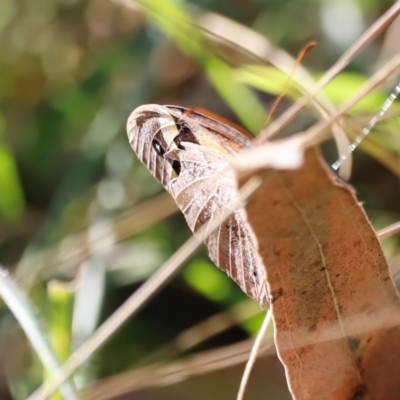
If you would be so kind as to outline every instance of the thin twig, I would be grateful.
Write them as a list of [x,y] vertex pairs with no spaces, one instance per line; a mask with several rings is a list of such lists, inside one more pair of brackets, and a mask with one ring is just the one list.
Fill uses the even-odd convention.
[[379,239],[382,239],[391,236],[400,232],[400,222],[396,222],[384,228],[383,228],[376,232]]
[[165,286],[179,269],[184,261],[200,246],[201,242],[193,236],[161,267],[135,292],[131,296],[120,308],[113,313],[111,317],[102,324],[84,344],[75,351],[58,371],[43,385],[29,397],[29,400],[45,400],[83,363],[97,350],[133,315],[141,310],[149,299],[155,295],[161,288]]
[[249,358],[246,364],[245,370],[242,377],[237,397],[237,400],[243,400],[245,391],[249,378],[250,374],[255,362],[263,339],[271,321],[272,313],[270,309],[269,309],[265,317],[262,325],[258,333],[255,341]]
[[176,357],[211,338],[245,321],[263,312],[260,308],[258,304],[251,299],[246,299],[228,310],[220,312],[193,326],[180,333],[171,341],[144,358],[140,363],[147,365],[167,357]]
[[[254,344],[253,339],[248,339],[241,342],[198,353],[179,360],[163,364],[152,365],[107,378],[93,384],[83,390],[82,397],[86,399],[106,400],[125,395],[141,389],[159,386],[165,386],[175,384],[193,377],[210,373],[235,366],[246,362],[250,351]],[[273,354],[276,350],[272,336],[262,343],[259,353],[263,355]]]
[[76,350],[59,370],[55,373],[40,387],[30,396],[28,400],[45,400],[84,362],[97,350],[133,315],[142,309],[147,302],[163,287],[164,287],[178,270],[185,260],[197,249],[210,233],[214,231],[218,226],[260,186],[261,182],[261,178],[253,177],[243,185],[239,192],[238,199],[229,210],[224,211],[209,227],[201,228],[198,233],[198,238],[193,236],[182,246],[178,250],[158,271],[154,274],[107,320],[95,331],[89,340]]
[[[53,271],[79,264],[92,255],[95,254],[97,249],[103,251],[107,248],[114,246],[119,242],[170,216],[178,210],[176,204],[168,193],[162,193],[156,197],[134,206],[134,207],[112,217],[94,223],[79,233],[70,234],[59,242],[41,251],[29,252],[29,251],[24,254],[16,270],[16,278],[20,283],[21,286],[29,286],[39,271],[45,275],[49,268]],[[95,238],[90,237],[90,230],[98,232]]]
[[319,136],[323,131],[327,129],[332,122],[350,109],[359,101],[369,93],[400,70],[400,53],[391,60],[371,77],[360,89],[357,94],[352,97],[352,98],[341,105],[333,116],[331,120],[324,120],[315,124],[303,134],[304,136],[304,142],[306,147],[312,145],[318,144],[322,140]]
[[278,132],[287,124],[304,108],[306,104],[322,90],[341,70],[345,68],[356,55],[360,51],[382,31],[400,12],[400,2],[396,2],[393,6],[374,23],[360,38],[357,42],[346,51],[343,55],[323,76],[314,88],[310,90],[310,93],[297,102],[292,106],[269,126],[266,130],[263,131],[258,140],[261,142],[268,140],[273,135]]

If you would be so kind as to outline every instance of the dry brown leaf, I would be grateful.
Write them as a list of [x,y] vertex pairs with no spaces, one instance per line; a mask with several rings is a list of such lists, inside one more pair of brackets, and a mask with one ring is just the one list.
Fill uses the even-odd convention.
[[347,184],[338,180],[319,156],[315,149],[308,149],[303,167],[295,171],[267,171],[263,173],[264,184],[246,207],[249,222],[258,238],[260,252],[267,271],[271,302],[276,331],[276,344],[280,358],[285,366],[289,385],[295,399],[400,399],[400,301],[389,274],[388,267],[376,235],[353,191]]

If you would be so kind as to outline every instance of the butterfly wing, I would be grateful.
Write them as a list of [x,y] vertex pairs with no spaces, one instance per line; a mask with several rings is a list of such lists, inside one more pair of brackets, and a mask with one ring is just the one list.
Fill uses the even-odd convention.
[[[131,114],[127,127],[129,139],[132,147],[139,158],[165,187],[174,198],[184,215],[191,230],[195,235],[203,225],[207,231],[213,221],[237,202],[238,191],[236,175],[230,166],[229,158],[251,143],[251,139],[235,129],[228,126],[206,116],[180,107],[149,105],[140,107]],[[209,235],[206,241],[212,261],[235,281],[247,295],[262,303],[266,296],[265,271],[257,250],[257,241],[248,223],[245,210],[241,208],[233,212],[232,216]]]

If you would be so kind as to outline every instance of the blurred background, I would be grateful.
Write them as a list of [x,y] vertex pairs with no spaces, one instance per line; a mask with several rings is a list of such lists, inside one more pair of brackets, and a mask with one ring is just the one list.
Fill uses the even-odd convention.
[[[0,263],[10,272],[38,322],[39,329],[52,344],[60,362],[91,336],[94,330],[191,236],[184,220],[162,188],[132,153],[125,131],[126,119],[135,107],[148,103],[203,107],[243,125],[256,134],[260,130],[269,107],[282,88],[278,66],[288,67],[307,42],[317,40],[318,46],[307,54],[301,66],[311,78],[319,78],[340,56],[393,2],[385,0],[298,1],[280,0],[179,1],[37,0],[0,0]],[[239,384],[244,360],[217,363],[237,348],[231,347],[256,335],[265,313],[209,261],[203,248],[186,263],[181,273],[77,372],[73,382],[91,398],[168,399],[233,399]],[[399,139],[398,105],[394,105],[390,117],[376,129],[363,149],[356,150],[352,181],[376,229],[400,220]],[[0,399],[25,399],[41,383],[46,373],[31,345],[6,303],[1,303]],[[324,92],[335,105],[349,97],[372,73],[399,52],[400,19],[368,46]],[[274,399],[289,399],[284,372],[272,349],[264,351],[249,384],[247,399],[260,398],[260,392]],[[350,136],[360,132],[363,124],[378,110],[397,82],[391,80],[354,108]],[[395,276],[400,253],[396,237],[382,242]],[[150,364],[176,362],[182,357],[194,357],[190,363],[163,375]],[[308,127],[317,117],[307,111],[288,127],[286,133],[294,133]],[[323,149],[330,163],[337,157],[333,143],[326,143]],[[284,98],[275,115],[282,113],[300,94]],[[206,368],[197,354],[211,357]],[[213,349],[226,349],[226,353],[212,353]],[[118,375],[119,382],[106,379]]]

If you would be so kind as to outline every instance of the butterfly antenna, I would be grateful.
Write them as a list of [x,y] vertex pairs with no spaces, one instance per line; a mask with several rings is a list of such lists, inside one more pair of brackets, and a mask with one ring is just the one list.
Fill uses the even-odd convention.
[[400,93],[400,81],[390,95],[385,101],[381,108],[381,111],[372,118],[367,125],[363,128],[361,132],[348,147],[345,153],[341,155],[337,161],[332,164],[332,168],[337,171],[343,163],[349,156],[358,146],[362,141],[370,132],[376,124],[378,122],[381,120],[387,111],[396,99]]
[[263,129],[265,129],[268,125],[277,107],[286,93],[287,91],[288,86],[293,77],[295,71],[298,66],[304,58],[307,53],[314,47],[316,46],[316,42],[312,42],[308,43],[300,52],[296,59],[295,63],[289,76],[285,83],[283,88],[281,92],[277,98],[275,100],[273,104],[263,125]]

